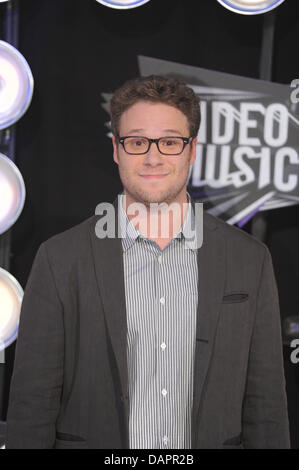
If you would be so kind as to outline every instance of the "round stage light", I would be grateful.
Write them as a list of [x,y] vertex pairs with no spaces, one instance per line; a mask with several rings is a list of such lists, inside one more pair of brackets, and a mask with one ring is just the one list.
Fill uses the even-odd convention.
[[0,267],[0,350],[2,350],[9,346],[17,338],[22,300],[24,293],[22,288],[16,279],[9,273]]
[[0,235],[10,228],[18,218],[23,208],[26,194],[25,185],[21,173],[13,162],[6,156],[0,153]]
[[138,7],[150,1],[151,0],[95,0],[98,2],[106,6],[117,9],[129,9]]
[[18,50],[6,42],[0,40],[0,130],[9,127],[21,118],[28,108],[32,98],[34,83],[32,74],[28,63]]
[[266,13],[282,4],[286,0],[218,0],[219,3],[228,9],[236,13],[248,15],[254,15],[259,14]]

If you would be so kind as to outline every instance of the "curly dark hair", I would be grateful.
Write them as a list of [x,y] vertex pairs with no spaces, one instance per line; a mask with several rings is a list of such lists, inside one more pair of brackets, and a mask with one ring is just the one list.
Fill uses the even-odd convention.
[[198,133],[201,118],[199,98],[191,88],[186,85],[186,83],[180,80],[163,76],[152,75],[145,77],[137,77],[126,82],[119,88],[115,91],[111,100],[110,105],[111,124],[112,132],[115,136],[119,136],[119,124],[121,116],[126,110],[139,101],[147,101],[155,103],[163,103],[174,107],[178,109],[187,117],[190,130],[190,136],[196,137]]

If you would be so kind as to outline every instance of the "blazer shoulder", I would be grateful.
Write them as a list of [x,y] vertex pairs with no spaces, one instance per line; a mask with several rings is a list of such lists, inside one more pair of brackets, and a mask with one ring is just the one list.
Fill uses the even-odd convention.
[[86,247],[89,242],[90,233],[94,230],[96,220],[96,216],[92,216],[80,223],[66,230],[51,237],[42,243],[48,253],[52,255],[60,256],[60,255],[64,258],[70,255],[78,254],[78,253],[86,251]]

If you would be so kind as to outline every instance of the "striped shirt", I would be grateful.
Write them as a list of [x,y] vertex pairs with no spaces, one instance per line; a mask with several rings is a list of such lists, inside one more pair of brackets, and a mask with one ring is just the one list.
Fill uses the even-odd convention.
[[193,216],[190,203],[184,223],[177,235],[162,251],[156,243],[143,236],[129,220],[123,208],[122,198],[119,208],[119,218],[122,236],[128,333],[127,342],[128,375],[129,385],[129,440],[131,449],[191,449],[191,423],[196,325],[196,317],[198,298],[197,248],[195,244],[187,240],[188,224]]

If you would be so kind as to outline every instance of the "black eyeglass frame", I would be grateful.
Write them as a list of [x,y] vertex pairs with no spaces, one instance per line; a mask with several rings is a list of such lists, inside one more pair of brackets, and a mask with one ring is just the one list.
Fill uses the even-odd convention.
[[[159,152],[163,155],[172,155],[174,156],[181,155],[188,144],[191,143],[194,138],[192,136],[188,138],[187,137],[175,136],[168,136],[162,137],[155,139],[148,138],[144,136],[124,136],[122,137],[117,137],[118,142],[123,146],[125,152],[130,155],[143,155],[147,153],[150,149],[152,143],[155,143],[157,147]],[[162,152],[159,147],[159,141],[165,139],[181,139],[183,142],[183,147],[181,151],[181,152],[173,154],[169,153]],[[138,138],[147,140],[148,144],[148,147],[146,151],[142,152],[136,154],[136,153],[127,152],[125,148],[125,140],[128,138]]]

